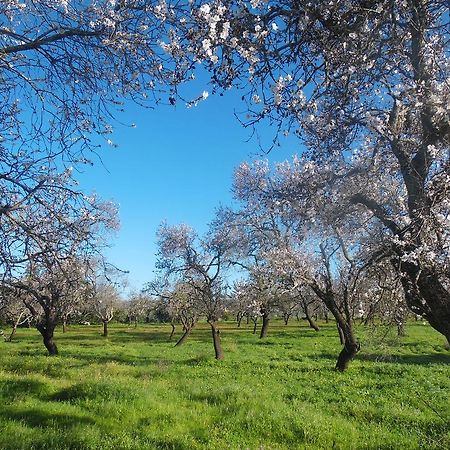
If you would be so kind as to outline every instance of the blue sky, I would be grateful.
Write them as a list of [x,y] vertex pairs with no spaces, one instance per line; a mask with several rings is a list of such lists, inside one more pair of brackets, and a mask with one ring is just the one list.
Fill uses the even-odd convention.
[[[106,253],[108,259],[122,269],[129,271],[130,288],[140,289],[144,283],[153,279],[156,248],[156,230],[163,219],[172,224],[183,222],[189,224],[202,233],[213,217],[215,208],[221,204],[229,205],[232,201],[231,188],[233,171],[241,161],[258,159],[258,142],[254,139],[247,142],[251,131],[242,127],[232,113],[243,108],[239,93],[235,92],[222,96],[211,96],[194,108],[161,106],[153,110],[131,105],[119,116],[120,122],[137,124],[135,128],[117,124],[111,140],[118,144],[118,148],[106,146],[101,152],[102,163],[98,162],[78,176],[82,188],[88,192],[94,191],[104,199],[112,200],[120,206],[120,230],[111,242],[112,246]],[[298,141],[285,139],[282,147],[272,151],[268,157],[272,160],[283,160],[298,151]],[[262,129],[263,134],[269,135],[270,130]]]

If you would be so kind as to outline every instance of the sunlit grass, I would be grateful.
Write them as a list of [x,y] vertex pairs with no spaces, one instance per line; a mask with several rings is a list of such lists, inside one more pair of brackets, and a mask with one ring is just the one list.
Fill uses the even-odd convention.
[[0,343],[0,449],[18,449],[224,449],[367,448],[442,449],[450,447],[450,356],[442,337],[429,327],[419,323],[409,324],[406,337],[399,340],[392,335],[361,329],[362,351],[346,373],[334,372],[333,367],[340,347],[334,325],[325,326],[317,333],[294,321],[287,327],[278,322],[272,324],[269,337],[263,341],[251,333],[250,325],[237,329],[233,323],[221,323],[225,361],[215,361],[208,326],[200,325],[184,346],[175,348],[168,340],[170,325],[152,325],[130,328],[120,325],[112,326],[109,339],[102,338],[100,327],[70,327],[67,334],[57,333],[56,339],[61,353],[59,357],[48,357],[35,330],[19,329],[15,343]]

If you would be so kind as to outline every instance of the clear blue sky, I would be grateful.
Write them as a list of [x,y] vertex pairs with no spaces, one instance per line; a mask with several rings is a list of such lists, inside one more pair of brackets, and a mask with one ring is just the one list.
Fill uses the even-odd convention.
[[[201,233],[213,217],[215,208],[221,204],[227,205],[232,202],[231,188],[233,172],[240,162],[257,159],[259,150],[255,138],[247,142],[251,131],[242,127],[233,115],[234,110],[243,110],[240,94],[232,92],[222,97],[211,96],[196,107],[189,109],[180,104],[175,107],[162,106],[150,111],[131,104],[119,118],[124,123],[136,123],[136,128],[116,125],[112,140],[118,144],[118,149],[107,146],[101,151],[103,165],[99,162],[78,176],[82,188],[87,192],[95,191],[104,199],[112,200],[119,205],[121,227],[106,253],[109,260],[119,267],[129,271],[130,288],[140,289],[144,283],[153,279],[156,248],[156,230],[163,219],[172,224],[183,222],[191,225]],[[283,138],[283,147],[272,151],[268,157],[272,160],[284,160],[299,150],[297,141]],[[261,130],[263,134],[269,135],[269,130]]]

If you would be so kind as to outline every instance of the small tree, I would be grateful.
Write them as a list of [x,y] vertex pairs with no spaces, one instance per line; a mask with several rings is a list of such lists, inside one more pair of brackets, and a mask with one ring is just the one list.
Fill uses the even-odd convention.
[[188,289],[195,292],[195,304],[198,308],[198,315],[204,315],[211,328],[216,360],[224,358],[221,344],[220,333],[217,322],[223,314],[225,294],[222,274],[227,265],[227,254],[231,244],[230,240],[231,230],[212,226],[210,231],[204,239],[199,239],[194,230],[185,225],[171,226],[162,224],[158,232],[158,244],[159,250],[157,267],[164,277],[190,285]]

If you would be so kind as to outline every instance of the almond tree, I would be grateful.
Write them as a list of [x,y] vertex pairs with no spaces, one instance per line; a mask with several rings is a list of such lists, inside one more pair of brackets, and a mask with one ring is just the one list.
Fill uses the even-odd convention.
[[248,127],[269,122],[275,126],[274,144],[278,143],[280,135],[290,133],[298,136],[305,147],[304,157],[313,162],[333,165],[346,185],[347,212],[351,215],[363,215],[369,218],[368,226],[380,225],[392,251],[391,262],[400,277],[409,309],[427,319],[432,326],[450,340],[449,243],[448,201],[449,181],[450,99],[449,28],[448,2],[443,0],[395,0],[317,2],[293,0],[263,1],[232,0],[191,3],[191,17],[181,21],[164,45],[168,54],[177,61],[180,47],[191,53],[193,61],[202,62],[212,73],[211,81],[215,89],[241,88],[248,107],[243,123]]
[[32,318],[28,309],[25,305],[21,297],[24,295],[21,291],[14,289],[8,289],[4,288],[2,295],[8,297],[2,303],[2,307],[0,307],[0,319],[3,321],[12,325],[12,329],[9,336],[5,337],[5,341],[11,342],[16,334],[17,327],[28,322],[29,324]]
[[193,229],[183,224],[174,226],[162,224],[158,232],[158,246],[159,250],[157,267],[163,276],[176,282],[187,283],[192,290],[196,293],[195,298],[199,315],[204,315],[211,329],[216,359],[223,359],[224,355],[221,344],[220,331],[217,323],[224,311],[225,289],[223,275],[228,263],[228,255],[229,249],[232,244],[231,233],[229,229],[212,226],[209,232],[203,239],[199,238]]
[[94,283],[90,299],[90,308],[93,313],[103,324],[103,336],[108,338],[108,324],[114,317],[114,315],[122,305],[119,293],[115,285],[110,283],[106,280],[101,280]]
[[[105,244],[104,237],[117,225],[114,206],[108,203],[101,203],[94,197],[87,197],[71,189],[69,185],[61,185],[56,177],[53,181],[55,186],[39,193],[43,201],[34,201],[21,205],[13,212],[18,218],[17,222],[10,220],[11,232],[3,241],[11,242],[7,255],[2,261],[3,276],[2,284],[6,289],[13,288],[24,292],[24,302],[31,314],[38,330],[41,334],[45,345],[50,354],[57,354],[58,350],[53,340],[54,331],[57,324],[63,321],[77,296],[78,289],[85,289],[90,262]],[[52,198],[54,202],[51,206],[49,203]]]

